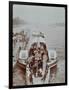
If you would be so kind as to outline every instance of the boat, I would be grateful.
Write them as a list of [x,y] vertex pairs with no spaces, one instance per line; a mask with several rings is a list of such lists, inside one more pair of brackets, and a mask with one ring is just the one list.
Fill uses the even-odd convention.
[[29,50],[20,50],[18,59],[14,67],[14,69],[16,65],[17,67],[18,65],[19,69],[23,70],[23,74],[25,74],[25,78],[24,78],[26,83],[24,84],[29,85],[42,84],[46,83],[44,84],[48,84],[50,82],[50,78],[53,73],[56,72],[57,64],[57,55],[56,50],[52,49],[48,50],[50,49],[47,49],[45,38],[45,36],[43,36],[43,33],[38,33],[40,34],[35,34],[33,35],[34,39],[35,40],[32,40],[30,45],[28,49]]

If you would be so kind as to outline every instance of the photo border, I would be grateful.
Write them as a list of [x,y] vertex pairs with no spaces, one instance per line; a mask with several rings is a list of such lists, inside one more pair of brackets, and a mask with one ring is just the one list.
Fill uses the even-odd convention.
[[[41,87],[54,86],[58,86],[67,85],[67,5],[65,4],[57,4],[43,3],[39,3],[31,2],[27,2],[13,1],[9,1],[9,89],[18,88],[28,88],[32,87],[30,88],[35,87]],[[49,84],[45,84],[31,85],[17,86],[13,86],[13,74],[12,76],[13,72],[12,74],[13,70],[12,71],[13,67],[12,69],[13,65],[12,63],[14,62],[12,61],[13,55],[13,46],[12,48],[13,42],[12,38],[13,36],[13,7],[14,3],[16,5],[30,5],[39,6],[43,6],[56,7],[61,7],[65,8],[65,83],[59,83]]]

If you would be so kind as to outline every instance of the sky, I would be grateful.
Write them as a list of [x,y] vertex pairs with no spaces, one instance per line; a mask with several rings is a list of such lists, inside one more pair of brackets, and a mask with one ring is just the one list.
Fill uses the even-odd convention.
[[55,7],[41,6],[37,6],[23,5],[15,5],[14,3],[13,8],[13,18],[18,17],[25,20],[26,22],[34,24],[48,24],[61,23],[59,22],[64,23],[65,21],[65,17],[64,19],[65,15],[64,12],[65,14],[65,9],[62,7]]
[[48,45],[48,47],[64,47],[65,45],[65,9],[62,7],[54,7],[42,6],[38,6],[22,5],[15,5],[14,3],[13,8],[13,18],[19,17],[20,19],[21,21],[21,19],[28,23],[25,27],[25,25],[19,26],[21,27],[16,27],[14,30],[14,32],[19,32],[20,30],[24,30],[21,28],[23,28],[28,31],[28,34],[29,32],[31,37],[32,32],[36,31],[40,31],[44,33],[46,37],[46,42]]

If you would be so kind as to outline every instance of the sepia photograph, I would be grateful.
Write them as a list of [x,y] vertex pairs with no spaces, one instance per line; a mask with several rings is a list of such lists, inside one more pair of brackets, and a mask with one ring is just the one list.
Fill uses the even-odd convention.
[[58,85],[62,85],[66,84],[66,72],[67,74],[66,67],[66,61],[67,63],[66,54],[66,31],[67,33],[66,28],[66,5],[62,5],[54,4],[53,5],[33,3],[19,3],[19,4],[15,2],[9,2],[11,3],[10,6],[12,5],[12,9],[10,9],[12,13],[12,17],[10,22],[12,22],[10,26],[12,34],[11,36],[12,40],[12,56],[10,59],[10,74],[8,75],[12,75],[10,80],[12,83],[11,87],[35,86],[50,85],[50,86],[55,84]]

